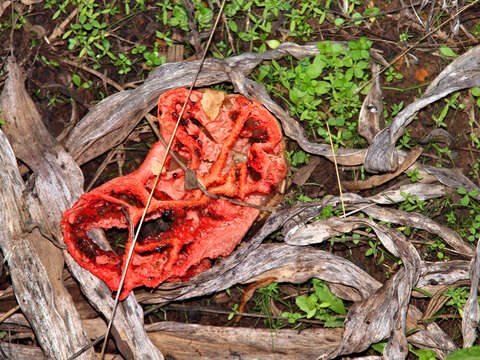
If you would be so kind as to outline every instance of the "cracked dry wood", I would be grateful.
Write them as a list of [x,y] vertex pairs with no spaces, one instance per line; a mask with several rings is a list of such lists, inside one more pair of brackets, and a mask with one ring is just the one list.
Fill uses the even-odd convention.
[[[2,116],[6,123],[3,127],[17,157],[29,166],[35,174],[30,180],[33,191],[26,191],[25,202],[33,220],[37,222],[46,230],[55,235],[58,240],[62,238],[59,222],[64,210],[71,206],[83,192],[83,176],[78,166],[64,149],[48,132],[42,122],[39,114],[23,86],[24,76],[12,57],[9,59],[7,67],[9,73],[1,99]],[[35,250],[30,250],[32,257],[43,256],[43,266],[38,265],[39,271],[24,271],[31,276],[41,276],[47,280],[46,274],[55,281],[42,294],[36,287],[39,281],[25,281],[26,286],[32,286],[37,295],[28,299],[28,303],[42,299],[47,303],[44,307],[32,304],[35,308],[25,313],[34,321],[38,309],[45,309],[42,319],[37,320],[42,329],[47,328],[58,332],[58,336],[53,336],[51,332],[36,332],[39,337],[49,341],[58,341],[46,351],[47,356],[62,359],[72,354],[86,343],[85,334],[82,339],[78,334],[83,332],[71,299],[64,289],[61,280],[63,261],[61,252],[43,238],[39,238]],[[163,359],[162,354],[150,341],[143,327],[143,312],[132,294],[124,303],[116,317],[113,334],[118,347],[127,359]],[[72,273],[79,282],[83,291],[95,308],[108,318],[113,307],[113,300],[109,290],[103,282],[79,266],[65,250],[63,255]],[[10,241],[2,245],[3,251],[13,259],[22,254],[15,244],[8,247],[12,240],[5,236]],[[47,323],[58,314],[62,321],[72,327],[80,327],[71,331],[64,326]],[[11,186],[21,196],[23,183],[20,177],[15,179]],[[25,257],[15,264],[20,269],[29,264],[29,260]],[[84,358],[93,358],[93,351],[89,350],[85,353]],[[75,340],[65,342],[63,337],[73,336]],[[48,303],[57,305],[58,310],[48,307]],[[16,292],[17,297],[22,298],[26,293]],[[11,197],[2,199],[6,203],[13,201]],[[22,204],[20,196],[14,204]],[[16,163],[8,165],[16,169]],[[22,225],[16,224],[15,231]],[[55,357],[51,353],[47,351],[55,351]],[[41,266],[47,268],[43,273]],[[65,302],[70,304],[67,310]],[[36,231],[28,236],[35,236]],[[64,349],[65,343],[70,347]]]
[[[0,184],[0,202],[3,210],[0,214],[0,244],[10,270],[15,294],[23,312],[28,317],[40,345],[49,358],[66,359],[67,355],[77,350],[88,343],[72,299],[62,284],[61,275],[63,267],[63,257],[60,250],[56,248],[35,229],[31,234],[23,231],[24,223],[30,217],[43,216],[41,212],[31,211],[31,215],[25,210],[26,202],[23,195],[26,189],[18,169],[14,153],[4,133],[0,129]],[[7,79],[0,101],[3,117],[7,122],[16,121],[23,123],[37,115],[29,98],[18,88],[16,79],[12,76]],[[28,142],[18,132],[14,137],[14,143]],[[83,354],[82,359],[94,359],[93,350]],[[8,125],[3,128],[8,132]]]

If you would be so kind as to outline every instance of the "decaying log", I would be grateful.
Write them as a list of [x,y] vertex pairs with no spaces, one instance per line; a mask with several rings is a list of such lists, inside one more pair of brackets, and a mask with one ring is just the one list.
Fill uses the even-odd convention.
[[[50,360],[51,358],[46,357],[43,353],[41,348],[10,343],[0,342],[0,352],[6,359],[25,360]],[[122,356],[111,354],[105,354],[104,360],[122,360]]]
[[[33,220],[58,239],[62,239],[61,229],[59,224],[63,211],[70,207],[80,196],[83,191],[83,176],[78,166],[60,144],[48,133],[31,99],[24,88],[24,78],[14,59],[10,57],[7,67],[9,73],[1,99],[2,116],[5,121],[4,129],[17,156],[34,171],[31,187],[35,190],[25,192],[25,203]],[[60,343],[47,346],[41,343],[49,357],[61,359],[70,356],[85,344],[86,339],[71,298],[65,290],[61,281],[63,261],[61,252],[35,232],[27,236],[37,236],[38,240],[28,251],[43,257],[36,269],[23,269],[24,275],[41,277],[45,281],[50,278],[52,285],[44,285],[45,289],[37,289],[38,284],[44,284],[34,279],[24,281],[24,285],[34,287],[27,292],[16,287],[15,292],[23,311],[32,322],[39,313],[44,314],[37,319],[38,327],[34,327],[37,336]],[[143,327],[143,312],[132,293],[117,313],[113,327],[113,333],[119,349],[126,358],[145,359],[163,359],[162,355],[150,341]],[[79,266],[65,250],[63,254],[72,273],[79,282],[83,291],[97,310],[109,319],[113,308],[113,300],[109,290],[103,282]],[[10,218],[5,219],[5,228],[14,230],[13,234],[1,236],[7,240],[2,246],[3,252],[17,262],[10,269],[30,266],[29,255],[24,258],[15,259],[22,254],[13,240],[23,225],[22,221],[29,220],[24,216],[14,216],[17,222],[14,226],[7,223]],[[17,207],[22,205],[22,182],[17,170],[13,185],[18,196],[14,198],[7,193],[2,203],[14,202]],[[47,323],[57,315],[67,325],[80,327],[76,331],[60,326]],[[57,336],[39,329],[48,328],[59,332]],[[95,354],[90,350],[82,356],[90,358]],[[72,341],[65,342],[66,334],[75,337]],[[48,303],[41,306],[34,302],[40,300]],[[16,168],[16,162],[5,165],[11,168]],[[26,306],[33,307],[29,312]],[[64,308],[69,302],[70,308]],[[37,310],[44,309],[44,313]]]
[[146,325],[153,342],[165,353],[179,360],[186,359],[238,359],[239,357],[249,359],[313,359],[320,354],[332,351],[337,345],[343,330],[339,328],[329,329],[309,329],[304,331],[242,328],[207,326],[169,322],[159,322],[154,324]]

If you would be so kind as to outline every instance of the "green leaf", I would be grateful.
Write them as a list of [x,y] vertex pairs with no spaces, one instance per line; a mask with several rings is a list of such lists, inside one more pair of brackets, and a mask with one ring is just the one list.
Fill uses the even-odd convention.
[[324,326],[326,328],[334,328],[343,327],[344,320],[333,316],[331,316],[325,321]]
[[324,284],[321,280],[317,279],[313,279],[313,284],[315,293],[319,300],[323,303],[329,304],[327,307],[336,313],[341,315],[345,315],[347,313],[342,300],[334,295],[330,290],[327,285]]
[[305,92],[301,90],[297,87],[293,87],[289,92],[289,96],[291,100],[294,104],[298,104],[302,101],[304,101],[304,97],[306,94]]
[[70,38],[68,42],[68,46],[67,47],[69,50],[73,50],[75,47],[77,43],[75,38]]
[[435,360],[436,358],[436,354],[433,350],[427,349],[411,349],[410,351],[417,356],[419,360]]
[[285,312],[281,314],[281,317],[288,318],[288,322],[291,324],[293,324],[299,319],[304,318],[304,316],[299,313],[295,313]]
[[449,57],[453,57],[455,58],[459,56],[450,48],[446,46],[441,46],[440,48],[440,52],[444,55]]
[[331,46],[331,50],[334,55],[337,55],[345,52],[344,48],[341,44],[337,43],[332,43]]
[[342,134],[342,139],[347,140],[349,140],[353,138],[353,134],[352,131],[347,129],[348,130],[344,130]]
[[314,60],[313,63],[306,67],[306,71],[305,71],[307,75],[310,79],[315,79],[321,75],[325,66],[325,64],[321,58],[317,56]]
[[314,294],[309,295],[311,296],[298,296],[296,299],[296,304],[300,309],[306,313],[307,313],[307,318],[310,318],[314,316],[316,312],[316,305],[318,301],[318,297]]
[[[360,13],[356,12],[354,13],[353,13],[351,17],[353,18],[351,19],[357,19],[362,17],[362,15]],[[361,20],[357,21],[355,21],[355,25],[357,25],[361,24]]]
[[465,206],[466,208],[469,205],[470,201],[470,199],[468,195],[464,196],[461,200],[461,205]]
[[380,343],[372,344],[371,346],[373,349],[379,353],[383,354],[384,349],[387,343],[385,342],[378,342]]
[[323,95],[329,92],[331,88],[331,84],[325,81],[318,81],[315,87],[316,94],[319,95]]
[[480,357],[480,346],[475,346],[468,348],[459,350],[453,353],[448,355],[445,359],[446,360],[478,360]]
[[340,127],[344,126],[345,122],[345,119],[341,116],[334,118],[330,118],[328,121],[329,125],[331,126],[335,126]]
[[65,39],[69,37],[72,32],[72,30],[68,30],[62,37],[62,39]]
[[474,87],[476,88],[472,88],[471,91],[472,95],[476,97],[480,97],[480,88],[478,87]]
[[271,39],[273,40],[267,40],[266,43],[271,49],[275,49],[280,45],[280,41],[275,39]]
[[61,11],[61,9],[58,9],[54,14],[52,17],[52,20],[54,20],[60,15]]
[[75,74],[73,74],[72,77],[72,82],[78,87],[80,87],[81,83],[81,79],[79,75]]
[[459,187],[457,190],[458,194],[462,195],[466,195],[467,193],[466,189],[463,187]]
[[364,76],[364,72],[361,68],[357,67],[354,68],[354,73],[356,78],[362,78]]
[[337,17],[334,22],[335,26],[339,27],[346,21],[343,18]]

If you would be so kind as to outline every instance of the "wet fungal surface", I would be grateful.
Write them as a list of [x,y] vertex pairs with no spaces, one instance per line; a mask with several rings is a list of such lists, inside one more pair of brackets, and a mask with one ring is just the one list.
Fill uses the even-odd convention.
[[[230,96],[214,91],[193,91],[173,143],[172,149],[210,193],[257,205],[263,205],[286,176],[287,169],[280,127],[271,114],[256,101],[251,101],[241,96]],[[227,200],[210,198],[200,190],[186,185],[185,170],[168,154],[164,172],[160,175],[151,203],[147,210],[146,221],[134,250],[121,296],[123,300],[131,290],[139,286],[157,287],[161,282],[185,280],[209,268],[211,259],[229,255],[247,232],[260,212],[255,208],[233,204]],[[163,159],[166,148],[157,141],[138,170],[130,174],[116,178],[83,195],[73,207],[65,212],[62,221],[64,236],[69,252],[80,265],[104,281],[113,292],[118,289],[122,271],[134,234],[130,232],[131,225],[136,226],[141,218],[156,176],[156,170]],[[165,92],[158,100],[158,119],[163,138],[169,140],[188,92],[185,88]],[[127,229],[128,235],[122,255],[102,249],[88,237],[87,231],[94,228],[107,229]]]

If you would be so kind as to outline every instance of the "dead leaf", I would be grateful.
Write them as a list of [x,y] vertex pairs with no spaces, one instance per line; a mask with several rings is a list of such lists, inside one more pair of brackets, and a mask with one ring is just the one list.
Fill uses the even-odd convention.
[[225,97],[225,93],[209,89],[206,89],[202,97],[201,102],[203,108],[206,114],[211,121],[215,120],[219,113],[220,109]]
[[383,94],[381,86],[379,73],[380,69],[380,65],[373,63],[371,66],[373,81],[369,92],[364,100],[360,111],[358,123],[358,133],[370,143],[378,132],[385,127],[385,124],[383,108]]
[[44,27],[40,25],[33,25],[29,26],[24,27],[27,31],[35,33],[37,36],[37,38],[42,38],[46,35],[46,31]]
[[299,186],[303,186],[307,181],[317,166],[320,162],[320,157],[317,157],[311,156],[308,164],[298,169],[291,168],[294,173],[293,172],[292,181],[293,183]]
[[430,75],[426,69],[422,68],[418,69],[417,68],[415,75],[416,80],[422,83],[424,83],[427,77]]

